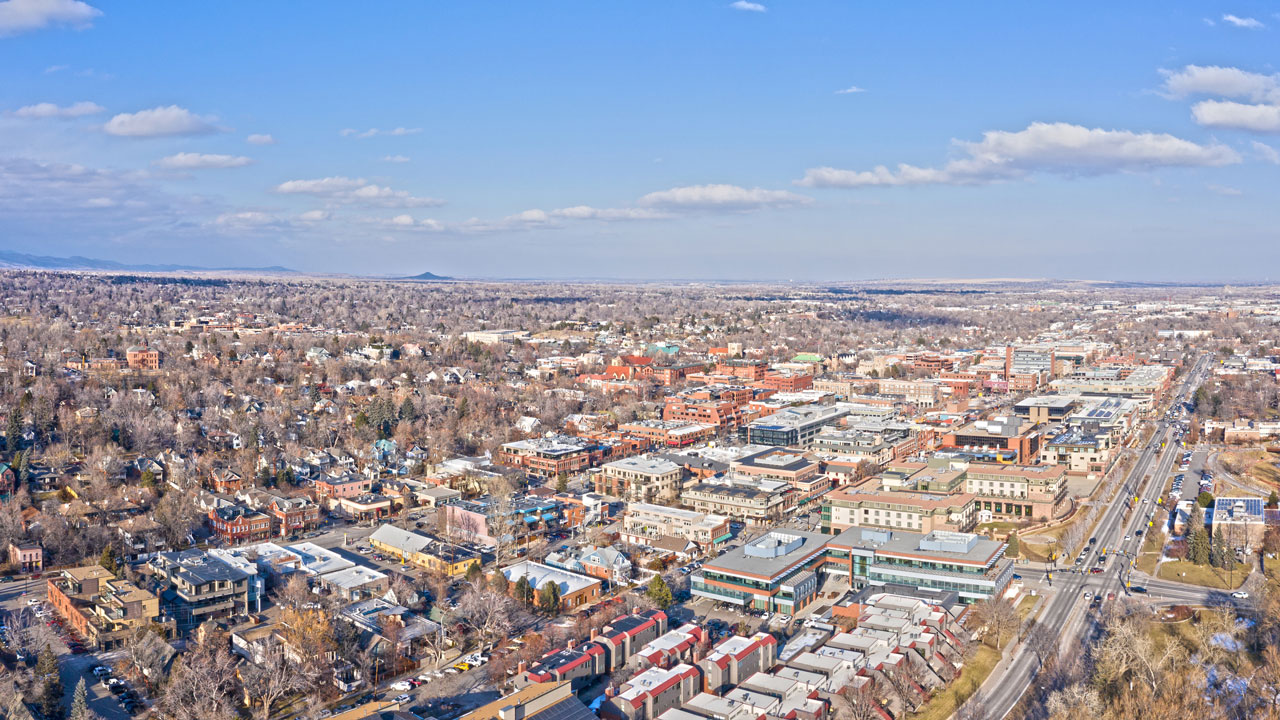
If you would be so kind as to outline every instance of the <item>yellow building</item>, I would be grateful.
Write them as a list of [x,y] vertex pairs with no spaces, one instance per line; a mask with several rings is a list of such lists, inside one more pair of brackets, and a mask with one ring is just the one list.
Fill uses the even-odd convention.
[[383,525],[369,537],[370,544],[374,549],[398,559],[403,563],[415,565],[433,573],[440,573],[453,577],[465,576],[473,566],[479,568],[482,562],[479,553],[464,547],[428,536],[401,529],[392,525]]

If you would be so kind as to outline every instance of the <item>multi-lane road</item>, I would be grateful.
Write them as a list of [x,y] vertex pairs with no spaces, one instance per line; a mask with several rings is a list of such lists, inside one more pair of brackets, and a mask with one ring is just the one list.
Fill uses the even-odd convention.
[[[1053,572],[1053,594],[1047,601],[1038,619],[1039,625],[1061,629],[1060,650],[1067,652],[1078,651],[1081,641],[1094,623],[1086,594],[1126,593],[1124,580],[1129,572],[1127,556],[1136,555],[1143,539],[1134,534],[1140,528],[1146,530],[1149,515],[1154,511],[1165,480],[1180,452],[1177,443],[1171,442],[1172,432],[1170,424],[1162,418],[1155,421],[1155,434],[1143,449],[1116,497],[1103,514],[1094,531],[1095,542],[1087,548],[1084,562],[1078,565],[1084,572]],[[1024,644],[1017,646],[1003,671],[991,673],[979,694],[990,718],[1006,718],[1030,686],[1039,665],[1036,654]],[[1180,602],[1202,602],[1215,592],[1161,581],[1146,582],[1153,604],[1161,603],[1167,591]],[[1210,355],[1199,358],[1174,396],[1174,404],[1187,400],[1208,374]],[[1104,551],[1110,558],[1102,574],[1091,574],[1086,571],[1096,566]],[[1068,556],[1063,562],[1073,562]]]

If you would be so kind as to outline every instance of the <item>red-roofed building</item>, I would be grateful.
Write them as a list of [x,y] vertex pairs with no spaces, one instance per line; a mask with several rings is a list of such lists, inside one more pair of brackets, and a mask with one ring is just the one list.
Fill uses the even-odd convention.
[[737,685],[756,672],[768,672],[777,662],[777,641],[773,635],[761,631],[750,637],[730,636],[714,647],[707,657],[698,662],[704,677],[704,690],[719,695],[723,690]]

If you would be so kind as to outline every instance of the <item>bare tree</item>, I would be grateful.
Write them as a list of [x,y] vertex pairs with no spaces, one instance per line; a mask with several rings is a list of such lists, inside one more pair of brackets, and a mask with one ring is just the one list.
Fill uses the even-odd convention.
[[1058,643],[1058,636],[1056,632],[1046,625],[1033,621],[1033,626],[1026,636],[1026,643],[1028,648],[1036,657],[1039,665],[1043,666],[1056,651]]
[[205,645],[183,657],[171,674],[170,680],[158,705],[162,714],[174,720],[234,720],[237,716],[237,689],[235,661],[228,651],[220,645]]
[[997,648],[1001,650],[1004,637],[1016,631],[1019,623],[1018,613],[1011,603],[1002,598],[988,598],[974,604],[971,611],[975,622],[980,626],[980,631],[986,636],[994,636]]
[[857,688],[851,685],[847,685],[838,692],[831,695],[831,706],[835,720],[881,720],[883,716],[879,705],[871,688],[872,684],[868,682]]
[[246,698],[255,717],[259,720],[268,720],[277,702],[290,696],[306,692],[317,679],[315,670],[291,660],[284,645],[276,642],[265,651],[257,663],[247,663],[240,669],[240,676]]
[[475,629],[484,642],[508,634],[513,626],[513,602],[510,597],[501,595],[472,587],[461,598],[453,614],[457,619]]

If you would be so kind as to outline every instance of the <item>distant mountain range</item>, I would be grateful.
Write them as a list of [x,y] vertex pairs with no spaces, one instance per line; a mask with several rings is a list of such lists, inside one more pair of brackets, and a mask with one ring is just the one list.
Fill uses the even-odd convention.
[[443,280],[448,280],[453,279],[447,276],[441,276],[428,272],[424,272],[418,275],[402,278],[404,280],[418,280],[422,281]]
[[170,264],[130,264],[78,256],[64,257],[40,256],[17,252],[0,250],[0,269],[27,269],[83,271],[134,272],[252,272],[278,274],[285,273],[296,273],[291,269],[280,266],[258,267],[223,267],[215,268]]

